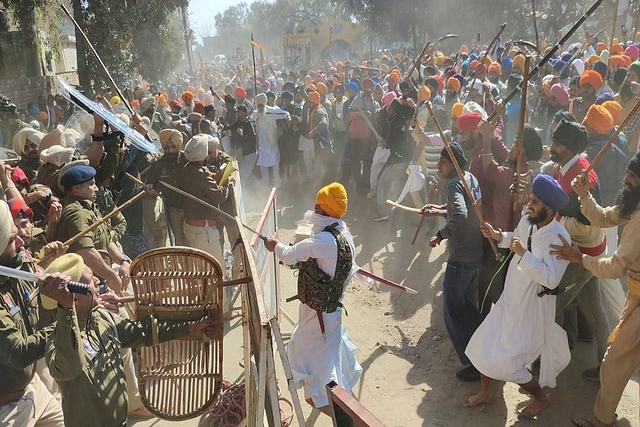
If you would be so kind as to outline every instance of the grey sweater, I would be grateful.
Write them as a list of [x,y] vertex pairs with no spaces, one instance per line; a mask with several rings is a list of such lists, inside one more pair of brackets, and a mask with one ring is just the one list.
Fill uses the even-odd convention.
[[[447,224],[439,231],[441,238],[449,240],[449,255],[448,262],[456,262],[471,266],[478,265],[482,255],[482,236],[479,221],[473,208],[472,202],[468,198],[458,175],[454,174],[446,183],[447,201]],[[469,172],[464,172],[466,181],[477,201],[481,197],[479,184],[476,178]]]

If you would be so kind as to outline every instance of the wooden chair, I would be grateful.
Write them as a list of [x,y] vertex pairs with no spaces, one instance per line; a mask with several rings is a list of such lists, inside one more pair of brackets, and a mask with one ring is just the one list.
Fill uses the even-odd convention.
[[135,314],[139,320],[147,319],[153,324],[163,320],[186,321],[196,321],[207,315],[216,321],[216,330],[213,337],[187,338],[158,344],[155,336],[153,346],[139,348],[137,362],[139,387],[143,403],[150,412],[163,419],[178,420],[193,418],[205,413],[208,407],[214,402],[220,391],[223,377],[223,321],[222,316],[223,272],[219,263],[212,255],[196,249],[183,247],[157,248],[144,253],[133,261],[130,272],[134,292]]

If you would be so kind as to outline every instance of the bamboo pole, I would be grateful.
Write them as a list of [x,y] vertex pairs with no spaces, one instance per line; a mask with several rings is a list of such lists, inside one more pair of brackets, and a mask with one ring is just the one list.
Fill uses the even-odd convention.
[[527,55],[525,59],[522,85],[521,98],[520,119],[518,133],[516,144],[516,167],[514,173],[514,179],[516,183],[516,192],[515,194],[516,198],[513,203],[513,212],[517,211],[518,204],[517,201],[517,195],[519,187],[519,181],[524,151],[524,126],[526,122],[527,103],[527,99],[528,77],[531,59],[531,57]]
[[[440,135],[446,149],[449,154],[452,163],[459,177],[467,196],[471,202],[475,212],[481,225],[484,225],[484,219],[479,205],[467,183],[462,170],[458,163],[447,139],[430,104],[426,102],[426,107]],[[502,259],[494,240],[490,238],[488,238],[497,261]]]

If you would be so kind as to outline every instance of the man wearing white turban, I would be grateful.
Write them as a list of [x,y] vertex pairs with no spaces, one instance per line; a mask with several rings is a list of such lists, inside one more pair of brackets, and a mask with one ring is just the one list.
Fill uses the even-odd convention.
[[22,158],[18,164],[18,165],[25,173],[31,184],[35,183],[35,181],[40,163],[38,148],[45,134],[32,128],[23,128],[14,135],[13,140],[13,150]]
[[[228,189],[224,186],[219,186],[212,176],[206,165],[208,156],[210,135],[200,134],[191,138],[185,146],[184,155],[188,162],[184,167],[180,185],[182,190],[189,193],[197,199],[205,201],[212,205],[217,206],[225,202],[228,196]],[[224,268],[223,256],[221,241],[222,219],[217,212],[189,198],[184,198],[184,205],[185,218],[184,227],[184,233],[190,245],[214,256]]]
[[[0,335],[4,338],[0,339],[0,370],[4,378],[0,382],[0,426],[22,426],[31,427],[42,424],[59,427],[64,427],[63,413],[60,404],[46,388],[39,375],[35,374],[36,362],[44,357],[46,340],[53,330],[50,325],[39,329],[39,301],[36,284],[2,276],[0,276]],[[19,268],[22,264],[23,242],[14,223],[7,203],[0,200],[0,265],[11,268]],[[58,287],[64,284],[69,279],[60,274],[48,276],[42,283]]]

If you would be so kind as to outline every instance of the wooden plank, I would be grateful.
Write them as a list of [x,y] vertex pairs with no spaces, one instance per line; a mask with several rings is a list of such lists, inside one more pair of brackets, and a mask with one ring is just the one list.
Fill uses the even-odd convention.
[[358,427],[385,427],[383,423],[372,414],[356,399],[342,387],[333,381],[326,385],[327,394],[332,404],[329,406],[332,413],[332,419],[335,427],[339,427],[336,421],[336,411],[342,410]]
[[286,350],[280,329],[277,319],[271,319],[271,326],[274,337],[284,370],[288,388],[291,396],[292,402],[298,423],[299,427],[305,427],[305,421],[300,401],[288,357],[287,358]]

